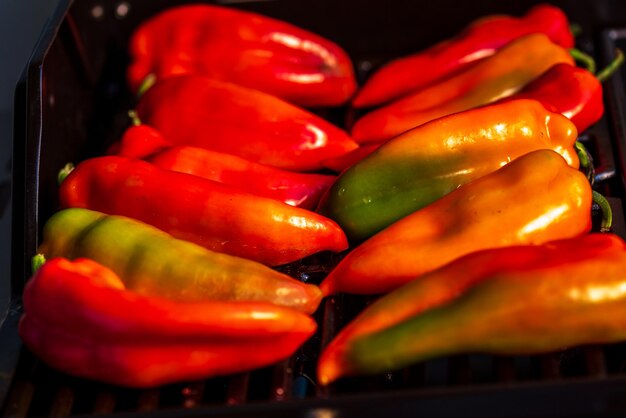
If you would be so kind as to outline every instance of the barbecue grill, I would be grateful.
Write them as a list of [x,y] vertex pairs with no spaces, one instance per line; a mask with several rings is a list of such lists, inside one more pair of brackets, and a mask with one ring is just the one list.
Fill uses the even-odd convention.
[[[127,389],[75,378],[49,368],[21,346],[17,332],[22,289],[30,271],[30,257],[35,254],[43,223],[58,209],[56,173],[68,161],[76,162],[102,153],[130,123],[126,113],[134,101],[125,84],[124,73],[127,64],[126,43],[132,30],[145,18],[182,1],[162,0],[140,1],[62,0],[51,16],[16,89],[13,152],[12,281],[0,284],[11,287],[11,307],[0,327],[0,415],[14,417],[92,415],[180,417],[202,416],[225,417],[272,417],[293,416],[313,418],[407,416],[452,417],[464,415],[487,417],[609,417],[626,415],[626,343],[601,346],[574,347],[564,351],[537,356],[510,356],[462,355],[433,360],[399,371],[378,376],[346,378],[324,388],[315,382],[315,365],[321,350],[346,323],[371,302],[370,298],[339,294],[324,301],[315,315],[320,330],[293,357],[273,366],[245,373],[145,390]],[[373,6],[357,0],[226,0],[219,2],[285,20],[333,40],[345,48],[353,59],[360,82],[388,59],[414,52],[456,33],[470,21],[486,14],[501,13],[520,15],[536,2],[490,0],[478,2],[443,0],[430,4],[393,0]],[[580,137],[594,158],[596,189],[608,197],[614,212],[614,231],[626,239],[623,204],[626,193],[626,69],[622,69],[605,84],[606,113],[602,120]],[[555,1],[582,30],[576,45],[596,57],[600,67],[610,61],[617,46],[626,52],[626,3],[622,0]],[[336,255],[320,254],[281,268],[290,275],[317,284],[339,260]],[[341,126],[350,118],[345,109],[314,109],[317,113]]]

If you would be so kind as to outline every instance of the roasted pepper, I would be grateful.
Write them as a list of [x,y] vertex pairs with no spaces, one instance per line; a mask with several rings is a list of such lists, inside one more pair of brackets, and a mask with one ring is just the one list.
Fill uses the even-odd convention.
[[568,50],[553,43],[543,34],[531,34],[520,38],[505,46],[492,56],[457,74],[371,112],[360,118],[352,128],[352,135],[355,141],[362,143],[386,140],[419,125],[440,117],[484,105],[515,93],[557,63],[575,64]]
[[496,171],[464,185],[431,204],[401,219],[352,250],[331,272],[320,286],[324,294],[343,292],[366,294],[386,293],[419,276],[440,267],[468,253],[484,249],[526,244],[540,244],[548,241],[579,236],[589,231],[591,227],[592,190],[584,174],[569,166],[561,156],[552,150],[537,150],[520,157]]
[[321,293],[317,286],[303,283],[256,262],[211,251],[189,242],[175,239],[164,232],[138,221],[119,216],[110,216],[97,212],[84,209],[67,209],[56,213],[47,222],[44,229],[44,239],[39,251],[47,258],[63,257],[72,259],[79,258],[89,258],[109,268],[119,275],[128,289],[145,295],[185,301],[227,300],[238,301],[264,301],[310,313],[315,311],[321,299]]
[[74,207],[91,209],[109,214],[127,216],[152,225],[178,238],[193,242],[208,249],[250,259],[272,266],[291,262],[324,250],[341,251],[347,248],[348,244],[344,233],[335,222],[311,211],[294,207],[271,199],[253,195],[230,186],[189,174],[176,172],[159,168],[145,161],[114,156],[91,158],[78,165],[62,182],[60,189],[60,202],[63,208]]
[[626,244],[614,234],[592,234],[577,238],[551,242],[538,246],[516,246],[482,251],[470,254],[413,281],[378,300],[364,311],[338,335],[325,350],[318,365],[319,381],[325,385],[344,375],[385,372],[438,356],[479,352],[497,354],[533,354],[561,350],[575,345],[619,342],[626,339]]
[[150,387],[183,380],[193,380],[266,366],[289,356],[314,333],[317,324],[306,314],[267,303],[210,301],[183,303],[155,297],[147,297],[128,290],[118,276],[110,270],[88,259],[78,259],[72,262],[62,258],[56,258],[45,263],[26,285],[23,298],[25,312],[19,324],[19,333],[26,346],[49,365],[73,375],[119,385],[134,387]]
[[465,68],[471,63],[494,54],[497,50],[519,37],[533,33],[544,33],[555,43],[566,48],[574,47],[574,39],[570,31],[568,19],[561,9],[551,5],[544,4],[533,7],[525,16],[520,18],[498,15],[484,17],[472,23],[456,37],[439,43],[421,52],[391,61],[372,75],[358,92],[353,101],[353,106],[358,108],[375,106],[397,99]]
[[260,90],[303,106],[332,106],[344,104],[354,93],[356,86],[351,60],[345,52],[335,43],[285,22],[249,12],[211,5],[199,4],[171,8],[145,21],[131,36],[129,50],[131,61],[127,74],[131,88],[136,92],[148,76],[161,80],[173,75],[186,74],[201,74]]
[[163,145],[168,143],[158,131],[146,124],[128,127],[121,139],[108,152],[123,157],[135,158],[139,155],[147,155],[144,159],[160,168],[194,175],[229,185],[252,194],[266,197],[306,209],[313,209],[317,204],[321,196],[335,180],[335,176],[311,173],[297,173],[258,164],[233,155],[191,146],[180,146],[168,147]]
[[344,172],[322,198],[319,211],[339,223],[350,240],[357,241],[366,239],[401,218],[433,202],[460,186],[495,170],[529,151],[540,149],[551,149],[560,153],[572,167],[577,168],[579,163],[573,146],[577,136],[576,128],[571,121],[561,115],[547,111],[539,102],[522,99],[483,107],[441,118],[416,128],[387,142],[370,155]]
[[181,76],[164,79],[143,95],[137,107],[137,113],[142,122],[156,128],[171,145],[190,145],[232,154],[263,164],[295,171],[308,171],[323,168],[319,161],[338,156],[357,148],[357,144],[345,132],[319,117],[267,94],[232,84],[213,80],[204,76]]

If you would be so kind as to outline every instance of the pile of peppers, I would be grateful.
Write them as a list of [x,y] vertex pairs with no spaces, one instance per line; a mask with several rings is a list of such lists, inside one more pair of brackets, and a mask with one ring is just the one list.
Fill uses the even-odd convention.
[[[129,43],[128,85],[138,99],[129,113],[130,125],[105,154],[63,168],[59,174],[59,211],[47,221],[31,278],[24,291],[24,310],[19,329],[24,344],[45,362],[69,374],[128,387],[148,387],[265,367],[294,354],[318,329],[312,317],[325,297],[340,292],[382,296],[343,329],[324,349],[318,365],[318,383],[327,385],[344,376],[385,372],[439,356],[461,353],[529,354],[558,350],[574,345],[626,341],[626,243],[610,232],[610,205],[592,189],[593,165],[577,137],[603,116],[602,83],[622,64],[622,53],[602,72],[575,66],[574,39],[565,13],[551,5],[536,5],[523,16],[488,16],[473,23],[456,37],[384,65],[358,87],[349,55],[333,42],[285,22],[227,7],[200,4],[172,7],[140,24]],[[321,283],[308,283],[280,272],[282,266],[328,261],[330,252],[342,258]],[[306,108],[343,106],[361,116],[353,126],[339,127]],[[598,202],[604,210],[602,233],[592,233],[591,202]]]

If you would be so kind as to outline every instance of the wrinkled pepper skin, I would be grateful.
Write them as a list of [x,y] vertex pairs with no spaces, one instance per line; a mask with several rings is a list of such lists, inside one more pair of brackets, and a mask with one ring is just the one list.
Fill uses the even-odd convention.
[[129,50],[131,61],[127,75],[132,90],[136,91],[147,76],[153,74],[158,81],[179,74],[200,74],[263,91],[302,106],[334,106],[346,103],[356,89],[356,83],[350,58],[338,45],[317,35],[281,21],[249,12],[211,5],[197,5],[170,8],[145,22],[132,34]]
[[376,106],[399,98],[464,69],[470,64],[492,55],[499,49],[517,38],[533,33],[544,33],[555,43],[569,49],[574,46],[574,38],[570,31],[567,17],[560,8],[545,4],[533,7],[525,16],[520,18],[499,15],[489,16],[475,21],[456,37],[439,43],[421,52],[391,61],[372,75],[358,92],[352,103],[353,107],[359,108]]
[[601,82],[590,72],[582,68],[561,63],[553,66],[538,78],[527,85],[518,93],[511,98],[526,98],[540,101],[548,109],[554,112],[563,114],[576,125],[578,132],[582,132],[598,121],[604,113],[603,92]]
[[[598,234],[576,239],[549,243],[543,246],[510,247],[471,254],[413,282],[376,302],[352,326],[347,339],[328,349],[322,358],[319,369],[322,382],[329,382],[342,375],[383,372],[440,356],[477,352],[501,355],[526,355],[557,351],[577,345],[615,343],[626,339],[626,246],[619,237],[609,234]],[[397,309],[398,303],[403,304],[405,312],[390,320],[383,317],[382,307]],[[434,289],[438,294],[433,298],[429,292]]]
[[310,171],[320,169],[322,160],[342,155],[356,148],[357,144],[343,131],[320,117],[267,94],[202,76],[180,76],[163,80],[147,91],[142,97],[136,109],[141,121],[157,129],[171,145],[190,145],[236,155],[255,162],[293,171]]
[[537,101],[521,99],[483,107],[445,117],[420,126],[387,142],[370,155],[342,173],[320,202],[319,211],[337,222],[352,242],[366,239],[403,217],[426,206],[462,185],[496,170],[513,160],[531,151],[541,149],[551,149],[562,155],[572,167],[577,168],[579,163],[574,147],[578,132],[571,121],[559,114],[549,112]]
[[149,157],[148,161],[160,168],[194,175],[229,185],[245,192],[283,202],[289,205],[307,209],[315,208],[321,196],[335,180],[335,176],[310,173],[299,173],[282,170],[248,161],[236,156],[189,146],[175,146]]
[[539,244],[554,240],[575,237],[589,232],[591,225],[592,190],[584,174],[569,166],[559,154],[550,150],[537,150],[520,157],[496,171],[464,185],[431,204],[401,219],[352,250],[331,272],[320,286],[325,295],[340,292],[367,294],[387,293],[420,276],[438,268],[466,254],[480,250],[514,245]]
[[269,365],[289,356],[314,333],[317,324],[306,314],[267,303],[210,301],[183,303],[160,298],[148,297],[127,290],[120,279],[110,270],[88,259],[69,260],[59,258],[47,261],[27,284],[24,293],[24,313],[19,324],[19,333],[26,346],[49,365],[73,375],[128,387],[151,387],[184,380],[195,380]]
[[568,50],[553,43],[543,34],[531,34],[520,38],[505,46],[496,53],[464,71],[409,95],[371,112],[359,119],[352,128],[352,136],[355,141],[361,143],[383,141],[400,134],[410,129],[440,117],[463,111],[494,102],[501,98],[511,96],[556,64],[563,63],[573,65],[574,61]]
[[211,250],[246,258],[271,266],[289,263],[321,251],[342,251],[348,247],[346,236],[335,222],[311,211],[294,207],[271,199],[253,195],[230,186],[189,174],[176,172],[159,168],[145,161],[114,156],[91,158],[78,165],[60,185],[60,202],[63,207],[85,208],[110,214],[130,217],[154,226],[170,234],[176,238],[188,240]]
[[111,269],[121,278],[128,289],[140,294],[182,301],[203,301],[210,300],[267,302],[310,313],[315,311],[321,300],[321,293],[317,286],[303,283],[256,262],[211,251],[189,242],[176,239],[165,233],[144,223],[122,216],[111,216],[85,209],[67,209],[56,213],[47,222],[44,229],[44,238],[39,250],[47,259],[62,257],[71,259],[80,258],[89,258]]

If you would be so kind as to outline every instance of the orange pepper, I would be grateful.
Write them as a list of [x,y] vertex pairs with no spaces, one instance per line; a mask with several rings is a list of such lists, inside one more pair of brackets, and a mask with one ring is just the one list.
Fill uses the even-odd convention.
[[574,237],[587,233],[591,228],[592,189],[584,174],[569,166],[561,156],[552,150],[538,150],[524,155],[494,172],[464,185],[428,206],[403,218],[369,239],[349,253],[320,285],[325,295],[340,291],[365,294],[386,293],[422,275],[464,255],[478,250],[522,244],[538,244],[553,240]]

